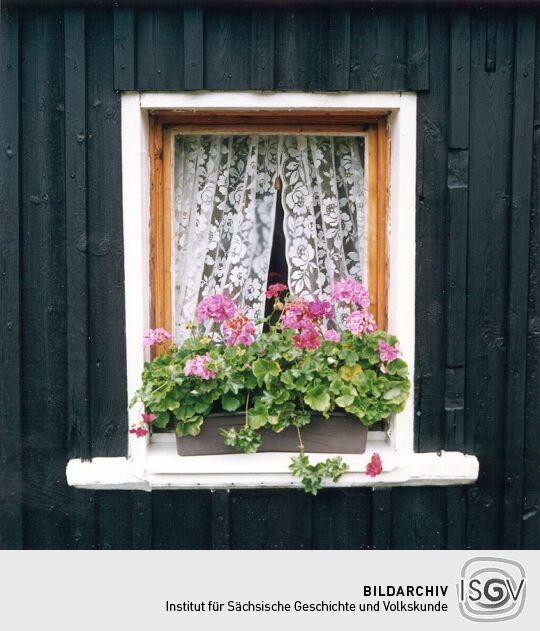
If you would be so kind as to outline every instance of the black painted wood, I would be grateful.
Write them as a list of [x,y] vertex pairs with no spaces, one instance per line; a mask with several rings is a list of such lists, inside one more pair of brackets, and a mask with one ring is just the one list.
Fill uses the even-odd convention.
[[19,113],[19,20],[16,12],[4,12],[0,16],[0,120],[0,376],[0,548],[23,548],[22,515],[22,444],[23,434],[21,410],[21,365],[20,360],[21,312],[20,295],[21,291],[20,240],[20,202],[19,179],[20,158],[19,139],[20,126]]
[[64,12],[65,78],[65,169],[67,300],[67,358],[68,442],[71,454],[87,460],[91,455],[91,431],[89,411],[88,355],[88,273],[87,250],[88,242],[86,192],[86,145],[87,141],[86,116],[85,16],[82,10],[70,9]]
[[275,26],[274,13],[271,11],[252,11],[251,52],[251,73],[250,88],[256,90],[270,90],[274,88],[274,68],[275,46]]
[[392,537],[392,489],[377,489],[372,492],[372,516],[371,539],[371,547],[376,550],[390,549]]
[[185,9],[183,18],[184,64],[184,87],[188,90],[197,90],[203,88],[204,54],[204,49],[203,42],[204,38],[203,21],[203,13],[201,9],[191,7]]
[[521,528],[516,524],[521,524],[523,512],[523,480],[526,389],[526,366],[528,307],[529,251],[531,215],[532,160],[533,140],[536,14],[522,14],[516,18],[515,38],[514,79],[513,142],[512,148],[511,203],[508,326],[508,392],[505,425],[505,473],[504,540],[506,548],[519,548],[521,543]]
[[120,98],[114,89],[113,19],[110,13],[95,12],[86,14],[87,52],[86,114],[88,135],[87,148],[88,258],[89,262],[89,322],[90,344],[89,366],[92,455],[104,455],[117,456],[125,454],[127,443],[127,391],[125,367],[125,339],[122,199],[121,189]]
[[349,89],[350,69],[351,25],[351,12],[347,10],[338,12],[332,12],[329,16],[328,51],[329,55],[328,68],[328,73],[326,87],[329,90],[337,90],[341,91]]
[[212,549],[230,549],[230,492],[227,490],[216,490],[211,492],[212,502]]
[[468,12],[458,12],[450,17],[450,95],[449,134],[449,147],[453,149],[467,149],[469,139],[469,104],[470,82],[470,18]]
[[429,18],[426,10],[417,10],[410,14],[407,21],[407,59],[406,76],[408,89],[413,90],[427,90],[429,87]]
[[135,90],[135,15],[133,9],[116,9],[113,11],[114,31],[114,88],[117,90]]

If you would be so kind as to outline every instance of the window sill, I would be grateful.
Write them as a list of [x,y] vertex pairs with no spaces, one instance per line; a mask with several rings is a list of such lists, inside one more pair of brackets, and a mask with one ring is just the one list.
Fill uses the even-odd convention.
[[[144,451],[144,460],[135,454],[129,458],[96,458],[89,462],[70,460],[67,467],[68,484],[77,488],[134,490],[173,489],[288,488],[301,488],[300,481],[292,477],[288,469],[291,454],[283,453],[238,454],[215,456],[199,456],[181,457],[177,455],[174,437],[165,435],[153,440]],[[477,480],[479,464],[476,457],[456,452],[424,453],[399,453],[384,439],[376,438],[369,441],[365,453],[361,455],[344,455],[342,459],[349,464],[350,470],[336,483],[329,482],[324,485],[329,488],[358,487],[413,486],[470,484]],[[364,473],[365,467],[374,451],[380,454],[384,469],[383,473],[374,479]],[[314,454],[309,456],[312,462],[325,459],[330,454]]]

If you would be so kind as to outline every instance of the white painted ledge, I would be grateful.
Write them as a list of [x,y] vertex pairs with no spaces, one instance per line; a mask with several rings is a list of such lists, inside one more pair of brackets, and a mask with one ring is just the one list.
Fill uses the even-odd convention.
[[[70,460],[67,467],[68,484],[75,487],[93,489],[133,489],[149,491],[156,489],[204,489],[259,488],[301,488],[300,480],[292,477],[288,469],[291,455],[286,453],[236,454],[220,456],[199,456],[181,457],[177,455],[174,441],[165,438],[151,443],[145,451],[144,464],[138,457],[126,458],[96,458],[91,461]],[[337,483],[327,482],[324,487],[367,487],[453,485],[470,484],[477,480],[479,465],[476,457],[455,452],[398,454],[385,440],[369,441],[365,454],[359,455],[344,455],[342,459],[349,464],[350,470]],[[373,452],[379,452],[383,465],[384,473],[372,479],[363,472]],[[337,454],[311,454],[310,459],[315,462]]]

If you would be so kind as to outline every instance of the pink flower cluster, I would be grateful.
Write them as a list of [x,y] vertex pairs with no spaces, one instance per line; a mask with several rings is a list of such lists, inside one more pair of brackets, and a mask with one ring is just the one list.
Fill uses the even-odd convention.
[[255,329],[255,325],[248,317],[243,314],[239,314],[226,320],[221,327],[221,331],[224,337],[225,344],[229,346],[242,344],[247,346],[252,344],[254,340]]
[[205,297],[198,305],[196,309],[196,317],[199,322],[209,319],[218,322],[222,322],[234,316],[236,312],[236,308],[232,300],[226,296],[221,294],[212,294],[212,295]]
[[204,380],[207,380],[215,377],[217,374],[208,367],[208,363],[212,361],[211,356],[207,353],[203,355],[197,355],[186,362],[183,372],[186,377],[191,375],[199,377]]
[[288,289],[287,285],[280,283],[275,283],[267,287],[266,298],[270,299],[277,296]]
[[383,340],[379,340],[378,349],[381,361],[386,363],[393,361],[398,357],[400,353],[398,344],[394,347]]
[[371,477],[375,477],[383,472],[382,462],[380,456],[377,452],[373,452],[370,462],[366,465],[366,469],[365,474]]
[[347,316],[345,323],[346,328],[352,333],[356,335],[360,335],[364,333],[373,333],[377,328],[376,323],[371,313],[365,309],[354,311]]
[[333,342],[339,342],[341,337],[340,333],[332,329],[328,329],[323,331],[323,336],[325,340]]
[[328,332],[321,332],[320,326],[320,321],[325,317],[329,318],[333,316],[333,312],[331,304],[327,301],[323,300],[317,300],[309,301],[302,299],[297,299],[290,302],[284,307],[281,322],[284,329],[291,329],[299,332],[291,338],[296,347],[300,349],[307,348],[313,350],[319,347],[322,340],[321,333],[325,339],[335,341],[333,334]]
[[162,344],[166,341],[171,339],[172,335],[162,328],[158,328],[154,329],[148,329],[143,335],[143,344],[146,348],[155,344]]
[[369,295],[367,289],[360,283],[351,278],[347,278],[338,282],[332,287],[331,296],[336,302],[341,302],[347,304],[355,304],[366,310],[370,303]]
[[141,414],[142,420],[139,425],[130,427],[129,434],[135,434],[138,438],[146,436],[149,432],[147,425],[148,425],[156,420],[156,415],[150,413],[144,412]]

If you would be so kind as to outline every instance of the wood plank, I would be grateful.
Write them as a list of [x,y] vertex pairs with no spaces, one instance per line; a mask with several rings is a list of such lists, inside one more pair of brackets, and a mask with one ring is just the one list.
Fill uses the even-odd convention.
[[96,499],[96,523],[98,543],[98,550],[127,550],[132,549],[133,540],[132,521],[132,491],[100,491],[95,493]]
[[466,499],[465,490],[460,487],[450,487],[446,489],[446,548],[452,550],[461,550],[465,548],[466,509]]
[[446,500],[445,489],[435,487],[395,488],[392,493],[392,549],[442,550],[446,544]]
[[221,9],[217,11],[206,11],[204,22],[204,88],[210,90],[244,90],[250,87],[252,25],[250,12],[239,10]]
[[135,81],[135,14],[133,9],[114,8],[113,12],[114,30],[114,86],[115,90],[123,90],[130,91],[135,90],[136,86]]
[[272,90],[274,87],[274,66],[275,44],[275,20],[273,11],[259,10],[252,11],[251,46],[251,54],[250,89],[257,90]]
[[87,147],[88,271],[90,356],[89,354],[90,404],[93,456],[119,456],[127,454],[127,403],[125,329],[122,190],[120,96],[114,89],[113,64],[113,26],[112,13],[100,12],[86,12],[87,55],[86,59]]
[[446,266],[444,246],[447,232],[444,209],[446,204],[449,40],[448,19],[443,14],[430,14],[429,33],[430,55],[430,91],[418,94],[417,177],[416,254],[416,328],[421,334],[416,336],[415,417],[415,435],[417,449],[421,451],[438,451],[444,443],[445,428],[444,423],[446,320],[445,314]]
[[136,29],[136,86],[139,91],[171,91],[184,89],[184,36],[183,11],[180,7],[173,9],[142,9],[137,12]]
[[470,81],[470,20],[468,12],[457,12],[451,16],[450,35],[450,81],[449,136],[449,147],[455,149],[467,149],[469,145],[469,103]]
[[328,37],[328,69],[325,89],[329,90],[335,90],[344,91],[349,89],[350,67],[351,29],[351,12],[347,10],[343,11],[332,11],[329,15],[328,20],[329,24]]
[[505,485],[504,538],[505,548],[518,549],[521,544],[521,527],[523,511],[523,482],[525,418],[529,260],[531,208],[532,162],[533,139],[536,18],[534,14],[520,13],[516,18],[515,64],[512,160],[512,187],[509,277],[508,334],[508,389],[505,432]]
[[135,491],[131,493],[132,507],[132,548],[144,550],[152,549],[152,499],[150,493],[143,491]]
[[371,547],[371,525],[372,521],[371,508],[371,489],[329,489],[321,491],[312,501],[313,525],[313,536],[312,549],[367,549]]
[[67,356],[68,443],[71,457],[91,458],[91,434],[89,410],[88,371],[89,354],[88,349],[88,274],[87,251],[88,242],[86,196],[86,97],[85,80],[86,76],[85,53],[85,19],[83,10],[64,10],[65,82],[65,169],[66,239],[67,295]]
[[17,12],[3,11],[0,20],[0,112],[0,147],[0,209],[3,217],[0,223],[0,364],[2,375],[0,382],[0,487],[0,549],[17,549],[23,547],[22,530],[22,429],[21,406],[21,354],[20,255],[19,167],[20,163],[19,134],[20,129],[19,112],[19,20]]
[[374,489],[372,493],[372,508],[371,513],[372,517],[371,540],[371,547],[375,550],[386,550],[391,548],[392,536],[392,489],[387,488],[385,489]]
[[226,549],[230,549],[230,492],[227,490],[214,490],[211,492],[212,502],[212,549],[216,550]]
[[399,12],[395,11],[380,10],[369,12],[359,9],[352,12],[350,89],[362,91],[392,91],[407,90],[407,47],[406,26],[407,22]]
[[[540,468],[538,464],[538,455],[540,451],[540,425],[538,421],[540,406],[540,317],[540,244],[540,100],[540,91],[537,87],[535,94],[533,145],[533,179],[531,213],[530,257],[529,270],[529,299],[528,320],[526,406],[525,411],[524,472],[522,539],[522,549],[540,549]],[[540,87],[540,22],[537,18],[536,31],[535,85]]]
[[24,385],[21,414],[23,425],[23,527],[24,547],[31,549],[56,549],[64,547],[69,534],[65,481],[67,446],[66,357],[66,248],[65,243],[66,227],[64,139],[64,100],[64,32],[62,11],[28,11],[20,14],[20,165],[21,311],[22,348],[20,356]]
[[176,549],[212,549],[212,503],[210,491],[201,490],[202,491],[155,491],[151,492],[153,524],[152,531],[153,549],[167,550]]
[[463,451],[465,448],[465,413],[464,404],[465,382],[465,372],[463,367],[447,368],[446,373],[445,398],[445,440],[444,445],[446,450],[451,451]]
[[[513,93],[512,73],[508,71],[514,60],[514,24],[503,16],[499,16],[497,27],[497,70],[491,73],[485,72],[486,38],[486,26],[484,18],[475,14],[471,17],[471,65],[469,175],[468,272],[467,288],[466,345],[466,449],[480,459],[480,486],[495,489],[503,483],[504,475],[503,467],[505,446],[504,431],[506,411],[506,392],[508,269],[510,210],[510,186],[512,143],[512,115]],[[468,506],[470,523],[495,523],[500,517],[498,506],[492,500],[487,506],[481,501]]]
[[429,89],[429,20],[427,10],[415,10],[407,18],[407,61],[406,76],[408,89],[417,91]]
[[184,38],[184,88],[187,90],[198,90],[203,88],[204,56],[204,48],[203,13],[202,9],[193,7],[186,7],[184,10],[183,20]]

